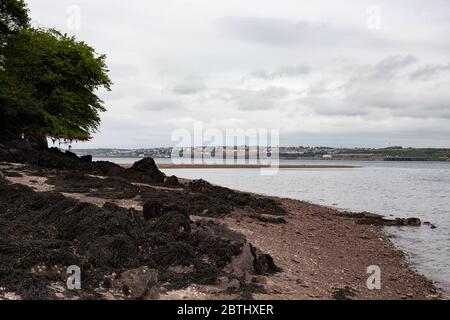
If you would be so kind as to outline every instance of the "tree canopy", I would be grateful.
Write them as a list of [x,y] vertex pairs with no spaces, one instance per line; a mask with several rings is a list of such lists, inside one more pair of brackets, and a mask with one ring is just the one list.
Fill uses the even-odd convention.
[[28,26],[28,19],[23,17],[22,13],[27,12],[22,1],[14,0],[0,0],[2,4],[2,21],[4,16],[3,8],[20,8],[24,10],[9,11],[19,13],[14,19],[14,14],[5,14],[8,18],[0,23],[5,31],[5,42],[1,49],[1,54],[4,60],[0,70],[0,127],[11,132],[28,137],[50,137],[55,139],[74,140],[88,140],[98,127],[100,123],[99,113],[105,110],[103,102],[97,95],[97,90],[102,87],[110,91],[111,81],[109,77],[104,55],[98,55],[93,48],[71,36],[63,34],[55,30],[35,29]]
[[5,37],[8,35],[17,32],[22,28],[28,27],[29,21],[28,10],[24,1],[22,0],[0,0],[0,43],[4,45]]

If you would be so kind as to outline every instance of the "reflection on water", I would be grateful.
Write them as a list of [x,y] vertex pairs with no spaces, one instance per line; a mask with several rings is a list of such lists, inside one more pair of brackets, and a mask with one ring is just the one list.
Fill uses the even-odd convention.
[[347,169],[282,169],[274,176],[261,176],[258,169],[191,169],[163,170],[167,173],[190,179],[202,178],[216,184],[245,191],[292,198],[353,211],[368,211],[381,214],[393,218],[419,217],[436,225],[438,229],[431,229],[426,226],[419,228],[389,228],[388,231],[396,236],[392,241],[407,253],[419,272],[436,281],[446,292],[450,294],[450,163],[436,162],[378,162],[332,161],[309,162],[303,161],[283,161],[283,163],[316,164],[345,164],[361,166],[363,168]]

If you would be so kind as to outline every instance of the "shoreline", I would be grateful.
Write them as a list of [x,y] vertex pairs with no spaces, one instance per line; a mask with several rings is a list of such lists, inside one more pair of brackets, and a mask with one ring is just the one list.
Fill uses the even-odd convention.
[[[181,164],[163,163],[157,164],[159,169],[254,169],[271,168],[271,167],[267,165],[249,164],[210,164],[212,165],[204,164]],[[343,169],[360,168],[359,166],[343,165],[286,165],[282,165],[274,166],[273,168],[286,169]],[[126,169],[130,168],[134,164],[130,164],[118,164],[122,167]]]
[[[311,299],[436,299],[443,297],[431,280],[416,272],[401,250],[395,247],[381,225],[373,224],[361,224],[355,216],[347,215],[336,209],[297,200],[253,194],[251,195],[260,199],[277,201],[286,212],[276,219],[249,208],[234,208],[232,212],[222,217],[213,218],[192,216],[193,222],[212,221],[222,224],[246,237],[250,243],[263,252],[271,255],[281,271],[273,274],[254,277],[244,281],[255,282],[264,287],[264,292],[252,294],[255,299],[284,299],[288,300]],[[230,299],[234,297],[215,285],[199,285],[194,283],[184,289],[164,290],[159,299]],[[18,166],[2,167],[10,183],[22,184],[33,189],[38,193],[55,191],[55,186],[50,184],[47,177],[40,172],[40,176]],[[127,199],[98,197],[88,192],[83,194],[73,190],[69,192],[60,192],[64,197],[93,204],[99,208],[109,201],[126,209],[142,210],[142,201],[137,198]],[[368,277],[367,268],[374,265],[380,267],[382,290],[368,290],[366,283]],[[155,188],[170,192],[179,192],[177,188],[153,186],[141,183],[141,188]],[[62,179],[62,183],[70,189],[70,183]],[[21,177],[15,176],[10,173],[19,173]],[[285,221],[280,223],[277,219]]]

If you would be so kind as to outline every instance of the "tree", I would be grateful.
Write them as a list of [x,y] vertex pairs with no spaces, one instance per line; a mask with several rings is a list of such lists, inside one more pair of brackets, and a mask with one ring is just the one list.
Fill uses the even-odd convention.
[[32,139],[36,138],[41,140],[47,137],[68,140],[87,140],[91,138],[91,133],[96,131],[100,122],[99,112],[105,111],[102,100],[96,95],[97,89],[102,87],[109,90],[112,83],[107,74],[108,70],[105,62],[106,56],[96,54],[95,50],[86,44],[55,30],[32,29],[28,28],[8,36],[8,42],[2,50],[5,57],[4,70],[0,72],[0,120],[9,130]]
[[22,28],[28,27],[29,21],[28,10],[24,1],[22,0],[0,0],[0,45],[4,45],[8,35],[18,32]]

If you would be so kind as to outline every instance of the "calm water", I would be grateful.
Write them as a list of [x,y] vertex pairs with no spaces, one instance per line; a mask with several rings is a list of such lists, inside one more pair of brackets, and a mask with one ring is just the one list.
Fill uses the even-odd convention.
[[[419,217],[436,225],[438,229],[432,229],[427,226],[416,228],[387,228],[387,232],[394,235],[393,242],[408,255],[410,260],[418,271],[434,281],[449,295],[450,291],[450,162],[391,162],[323,161],[319,162],[297,161],[282,161],[282,163],[317,164],[346,164],[360,166],[362,168],[344,169],[282,169],[274,176],[261,176],[259,169],[189,169],[163,170],[168,174],[174,174],[180,177],[192,179],[202,178],[216,184],[240,190],[269,195],[287,197],[353,211],[368,211],[381,214],[391,218]],[[128,164],[136,159],[127,159]],[[169,162],[167,158],[158,162]]]

